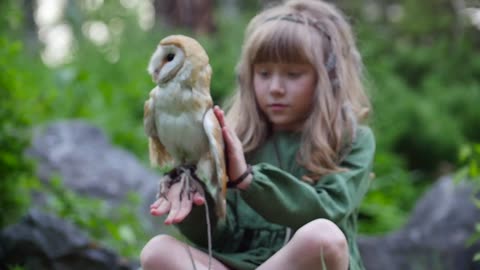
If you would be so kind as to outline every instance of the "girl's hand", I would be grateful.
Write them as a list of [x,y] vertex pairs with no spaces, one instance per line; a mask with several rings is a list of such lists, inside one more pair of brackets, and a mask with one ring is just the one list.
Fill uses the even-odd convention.
[[[226,150],[228,174],[230,180],[236,179],[244,173],[247,169],[247,165],[243,151],[243,147],[241,142],[236,134],[226,125],[224,116],[224,112],[218,106],[214,106],[214,112],[219,122],[222,129],[222,133],[225,144]],[[252,177],[248,176],[244,181],[237,186],[238,188],[242,189],[246,189],[250,183]]]
[[[185,219],[185,218],[190,212],[192,208],[192,203],[196,205],[203,205],[205,202],[205,197],[198,191],[190,195],[190,200],[187,192],[189,192],[187,187],[184,191],[182,195],[182,200],[180,200],[180,196],[182,191],[182,183],[174,183],[170,188],[166,197],[167,198],[161,197],[154,202],[150,207],[150,211],[151,215],[156,216],[161,216],[167,213],[169,213],[167,217],[164,222],[167,226],[168,225],[179,223]],[[197,189],[198,188],[202,189],[200,185],[194,181],[190,182],[198,185]]]

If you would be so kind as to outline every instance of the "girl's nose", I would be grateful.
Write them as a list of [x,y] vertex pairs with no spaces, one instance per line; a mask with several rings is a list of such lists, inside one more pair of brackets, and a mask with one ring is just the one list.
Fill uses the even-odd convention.
[[273,95],[282,95],[286,92],[285,91],[282,78],[279,75],[275,74],[273,75],[272,75],[270,83],[270,93]]

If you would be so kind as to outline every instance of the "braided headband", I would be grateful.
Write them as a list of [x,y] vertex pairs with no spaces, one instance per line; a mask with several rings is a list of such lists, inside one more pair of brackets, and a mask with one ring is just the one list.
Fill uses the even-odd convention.
[[277,20],[282,20],[302,24],[306,24],[318,30],[328,41],[330,46],[330,50],[326,59],[327,59],[324,64],[326,69],[334,92],[339,88],[339,81],[336,72],[336,60],[337,62],[336,56],[332,51],[332,40],[329,34],[323,29],[318,20],[307,17],[303,17],[293,14],[288,14],[284,15],[279,15],[267,18],[264,22],[272,21]]

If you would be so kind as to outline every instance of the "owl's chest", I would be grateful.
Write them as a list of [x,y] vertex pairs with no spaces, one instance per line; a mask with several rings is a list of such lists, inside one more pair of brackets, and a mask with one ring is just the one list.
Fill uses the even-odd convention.
[[205,109],[194,105],[196,101],[194,97],[187,92],[182,95],[169,95],[165,92],[155,97],[155,121],[157,132],[160,140],[172,157],[180,162],[196,162],[208,149],[208,140],[205,133],[203,125],[203,118]]

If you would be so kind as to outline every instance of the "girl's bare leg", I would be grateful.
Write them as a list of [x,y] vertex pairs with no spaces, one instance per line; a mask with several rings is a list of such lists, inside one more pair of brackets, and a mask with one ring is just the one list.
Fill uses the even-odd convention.
[[286,245],[259,267],[257,270],[284,270],[307,269],[338,270],[347,270],[349,261],[348,245],[345,237],[342,231],[331,221],[324,219],[318,219],[308,223],[299,229],[287,245]]
[[[140,257],[142,268],[144,270],[173,270],[194,269],[190,257],[186,248],[187,244],[183,243],[168,235],[158,235],[150,240],[145,246],[142,251]],[[193,247],[189,247],[197,270],[207,270],[208,266],[209,258],[208,254],[201,251]],[[212,257],[212,269],[219,270],[230,270],[219,261]]]

